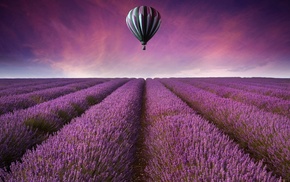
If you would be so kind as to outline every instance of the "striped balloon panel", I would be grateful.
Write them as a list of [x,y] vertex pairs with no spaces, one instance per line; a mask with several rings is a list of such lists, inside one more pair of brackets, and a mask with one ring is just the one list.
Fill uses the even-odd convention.
[[130,30],[139,41],[141,41],[142,45],[146,45],[147,42],[152,38],[159,28],[160,27],[161,19],[160,13],[158,11],[151,7],[145,6],[138,6],[140,7],[136,7],[129,12],[126,18],[126,22],[128,27]]

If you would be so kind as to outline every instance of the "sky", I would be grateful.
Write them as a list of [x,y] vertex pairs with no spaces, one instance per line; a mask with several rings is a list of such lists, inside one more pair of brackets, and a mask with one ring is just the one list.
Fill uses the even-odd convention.
[[[34,78],[73,77],[213,77],[267,77],[290,78],[290,0],[190,0],[90,0],[0,0],[0,78],[17,78],[30,77]],[[131,9],[141,5],[154,7],[161,15],[161,24],[159,30],[147,44],[146,51],[142,50],[142,45],[129,30],[126,24],[126,16]]]

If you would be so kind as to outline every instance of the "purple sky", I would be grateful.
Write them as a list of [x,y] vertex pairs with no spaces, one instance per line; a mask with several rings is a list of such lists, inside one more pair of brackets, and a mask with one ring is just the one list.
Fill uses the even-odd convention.
[[[161,0],[56,0],[0,0],[0,78],[11,77],[171,77],[175,76],[184,77],[223,77],[227,76],[256,77],[290,77],[290,4],[288,0],[239,0]],[[131,33],[127,27],[125,20],[130,9],[142,5],[152,6],[161,13],[162,22],[159,30],[147,45],[147,50],[143,51],[140,43]]]

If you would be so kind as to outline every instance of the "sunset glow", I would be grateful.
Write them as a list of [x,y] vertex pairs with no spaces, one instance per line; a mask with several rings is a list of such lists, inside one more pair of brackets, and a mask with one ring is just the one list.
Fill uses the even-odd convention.
[[[286,1],[275,1],[271,0],[261,1],[237,1],[231,0],[215,1],[211,0],[201,1],[184,0],[177,3],[172,0],[157,1],[149,0],[128,1],[120,0],[42,0],[38,1],[28,0],[13,1],[5,0],[0,2],[0,77],[4,78],[15,77],[225,77],[229,76],[252,77],[290,77],[290,3]],[[131,9],[141,5],[152,6],[160,12],[162,18],[162,22],[159,30],[147,45],[147,50],[143,52],[141,44],[130,32],[125,22],[125,18]]]

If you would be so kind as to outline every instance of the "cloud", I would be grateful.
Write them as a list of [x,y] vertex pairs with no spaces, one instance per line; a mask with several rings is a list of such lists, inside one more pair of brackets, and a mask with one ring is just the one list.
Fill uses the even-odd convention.
[[[96,76],[101,77],[128,76],[145,77],[165,75],[205,75],[226,73],[224,75],[245,74],[263,69],[272,65],[276,70],[281,65],[285,64],[290,56],[289,27],[287,23],[290,17],[285,5],[268,1],[261,3],[254,1],[246,1],[240,2],[225,0],[221,3],[210,3],[213,1],[182,1],[178,4],[170,0],[161,1],[145,0],[134,1],[102,0],[87,0],[83,1],[71,0],[30,1],[5,2],[0,4],[0,36],[4,38],[0,42],[0,62],[7,64],[10,62],[32,65],[36,63],[41,64],[53,69],[58,73],[67,77],[89,77]],[[126,26],[125,18],[130,9],[143,4],[154,7],[161,13],[162,21],[160,29],[148,43],[147,50],[143,51],[140,43],[131,33]],[[15,25],[10,23],[15,21]]]

